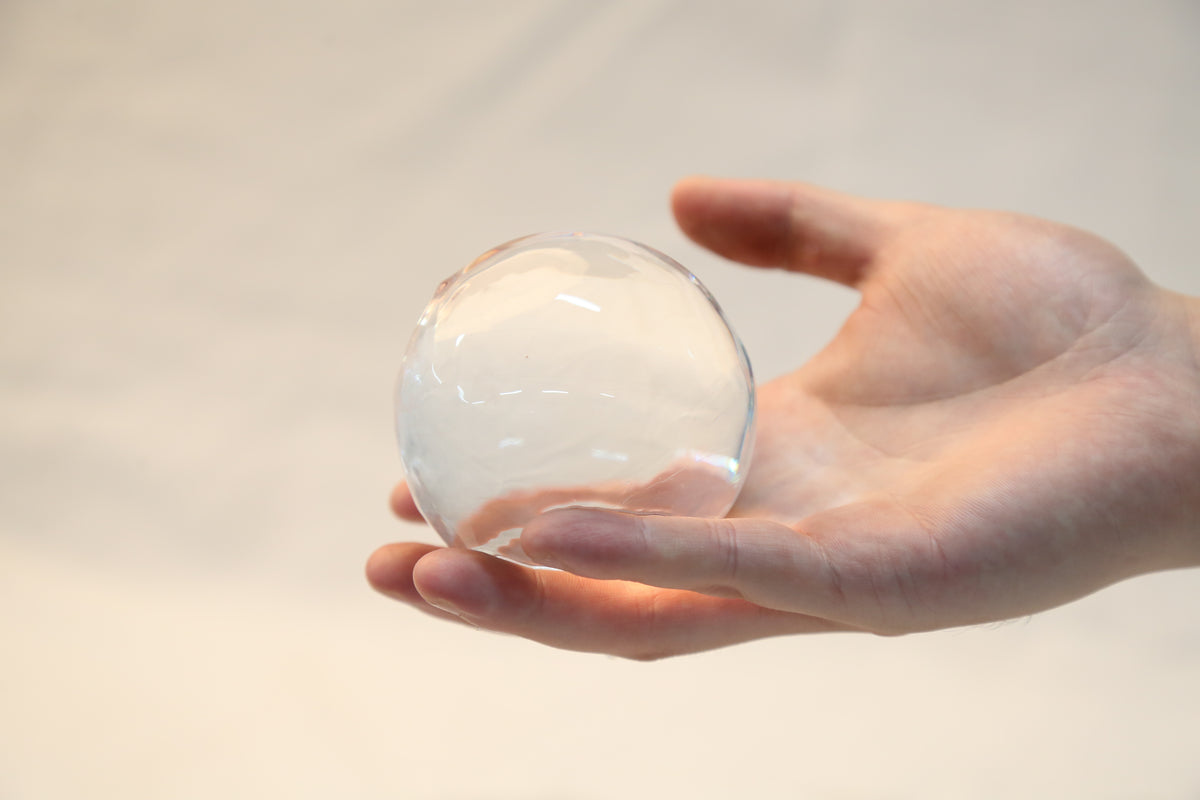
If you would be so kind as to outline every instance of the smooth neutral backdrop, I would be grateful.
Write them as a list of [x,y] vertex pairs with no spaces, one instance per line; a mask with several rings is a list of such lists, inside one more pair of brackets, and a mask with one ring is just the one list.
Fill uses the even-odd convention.
[[1125,249],[1160,283],[1200,295],[1200,5],[1190,0],[670,2],[553,2],[2,0],[0,13],[0,798],[200,798],[229,797],[580,800],[608,798],[1200,798],[1200,572],[1145,576],[1028,620],[900,638],[839,635],[779,639],[649,664],[560,651],[433,621],[373,594],[362,579],[362,562],[382,542],[433,534],[389,518],[385,497],[400,473],[392,435],[391,390],[403,343],[436,283],[494,244],[538,230],[593,229],[636,238],[670,253],[697,272],[723,303],[764,380],[790,369],[821,348],[856,302],[853,292],[800,277],[738,269],[700,251],[675,230],[666,205],[671,182],[689,173],[805,179],[861,194],[1025,211],[1099,231]]

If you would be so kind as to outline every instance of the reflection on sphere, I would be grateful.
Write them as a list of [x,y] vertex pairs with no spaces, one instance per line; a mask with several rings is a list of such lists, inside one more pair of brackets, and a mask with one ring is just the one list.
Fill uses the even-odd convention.
[[560,233],[530,236],[493,249],[441,285],[422,316],[406,352],[396,394],[397,430],[406,477],[420,511],[446,541],[524,562],[517,537],[526,522],[539,512],[563,506],[589,506],[694,516],[724,516],[737,497],[748,465],[754,412],[753,379],[745,352],[709,293],[692,274],[666,256],[629,240],[592,234]]

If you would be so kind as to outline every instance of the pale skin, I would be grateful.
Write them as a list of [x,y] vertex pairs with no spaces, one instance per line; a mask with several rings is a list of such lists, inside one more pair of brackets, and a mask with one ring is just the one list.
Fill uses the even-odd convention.
[[[387,544],[372,555],[366,573],[375,589],[431,614],[559,647],[645,659],[700,651],[769,636],[828,631],[860,631],[891,635],[1010,619],[1058,606],[1137,574],[1200,565],[1200,300],[1158,288],[1118,249],[1091,234],[1027,216],[861,199],[797,183],[691,178],[676,185],[671,201],[678,224],[694,241],[744,265],[781,268],[844,283],[860,291],[861,303],[826,349],[796,371],[760,386],[756,453],[743,493],[727,519],[711,520],[588,510],[553,510],[529,522],[519,541],[531,558],[564,571],[534,570],[472,551],[414,543]],[[421,519],[406,486],[398,485],[391,506],[403,519]]]

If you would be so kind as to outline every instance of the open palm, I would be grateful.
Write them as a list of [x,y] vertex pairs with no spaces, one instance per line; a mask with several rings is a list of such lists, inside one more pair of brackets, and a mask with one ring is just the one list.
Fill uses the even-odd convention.
[[[527,554],[566,572],[531,571],[481,554],[417,544],[389,545],[373,555],[367,574],[377,589],[428,610],[555,645],[645,658],[699,650],[765,636],[825,629],[898,633],[1008,618],[1060,604],[1134,574],[1200,562],[1200,383],[1195,326],[1197,301],[1156,288],[1121,252],[1089,234],[1028,217],[862,200],[799,184],[692,179],[677,186],[673,202],[680,225],[695,241],[737,261],[813,274],[858,287],[862,303],[828,347],[797,371],[760,387],[756,453],[744,490],[728,520],[704,520],[573,509],[548,512],[528,525],[520,540]],[[401,516],[416,516],[403,484],[392,501]]]

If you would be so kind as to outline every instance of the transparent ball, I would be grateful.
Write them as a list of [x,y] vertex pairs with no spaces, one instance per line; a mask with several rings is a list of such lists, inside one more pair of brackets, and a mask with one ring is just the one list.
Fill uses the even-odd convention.
[[493,249],[441,284],[423,314],[406,351],[396,393],[396,416],[401,459],[417,507],[446,542],[529,564],[517,540],[527,520],[552,508],[581,506],[689,516],[724,517],[741,489],[751,451],[755,387],[746,353],[710,294],[691,273],[667,256],[634,242],[610,236],[557,232],[522,238]]

